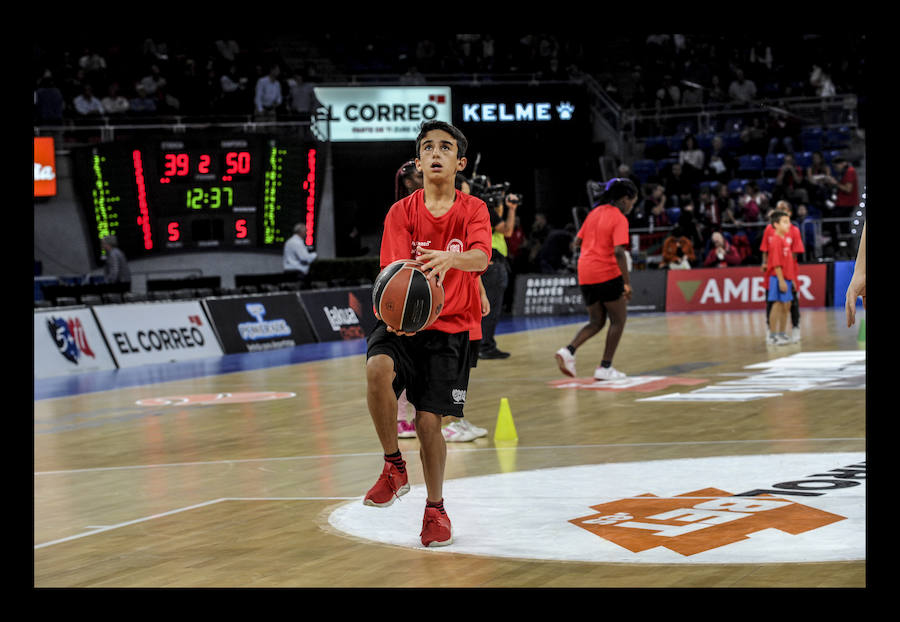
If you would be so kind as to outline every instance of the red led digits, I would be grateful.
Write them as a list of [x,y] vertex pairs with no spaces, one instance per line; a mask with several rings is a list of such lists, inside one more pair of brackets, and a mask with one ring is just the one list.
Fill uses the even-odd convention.
[[226,172],[228,175],[241,174],[248,174],[251,169],[251,158],[249,152],[229,152],[226,156],[225,160],[226,164]]
[[200,162],[198,166],[198,172],[201,174],[209,174],[209,167],[211,159],[209,155],[204,154],[200,156]]
[[180,239],[180,235],[179,226],[178,222],[169,222],[167,228],[169,234],[168,239],[171,242],[175,242]]
[[248,234],[247,223],[246,219],[241,218],[235,221],[235,237],[238,239],[245,239]]

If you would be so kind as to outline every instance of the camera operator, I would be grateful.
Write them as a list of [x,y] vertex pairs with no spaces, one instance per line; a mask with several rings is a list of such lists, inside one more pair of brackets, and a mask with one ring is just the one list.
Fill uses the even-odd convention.
[[496,327],[502,312],[504,295],[509,282],[508,250],[505,238],[514,232],[516,212],[522,200],[519,195],[508,193],[509,182],[492,187],[488,180],[482,176],[473,180],[471,192],[486,202],[490,213],[492,232],[492,255],[487,269],[481,278],[490,304],[490,313],[482,318],[482,339],[479,354],[479,359],[504,359],[509,357],[510,353],[502,351],[497,347],[495,336]]

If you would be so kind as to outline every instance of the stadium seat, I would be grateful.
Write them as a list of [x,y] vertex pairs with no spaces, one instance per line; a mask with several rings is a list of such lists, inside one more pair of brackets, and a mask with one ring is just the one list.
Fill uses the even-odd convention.
[[632,166],[632,170],[639,179],[642,184],[648,183],[649,179],[657,174],[657,166],[655,160],[645,159],[634,161]]
[[770,193],[773,191],[776,181],[775,177],[766,177],[759,180],[758,183],[760,190],[764,192]]
[[769,174],[776,173],[784,163],[785,155],[783,154],[768,154],[765,158],[764,169],[765,173]]
[[804,151],[795,153],[795,161],[797,165],[802,168],[806,168],[810,166],[812,162],[812,151]]
[[749,181],[748,179],[734,178],[728,182],[727,187],[730,194],[734,194],[742,192],[744,187]]
[[763,170],[763,161],[762,156],[752,154],[739,156],[737,173],[746,177],[755,178],[762,176]]
[[846,127],[842,127],[829,129],[824,132],[824,136],[823,147],[827,149],[842,149],[849,146],[851,138],[850,130]]
[[821,127],[802,127],[800,134],[800,141],[804,151],[821,151],[823,148],[823,131]]

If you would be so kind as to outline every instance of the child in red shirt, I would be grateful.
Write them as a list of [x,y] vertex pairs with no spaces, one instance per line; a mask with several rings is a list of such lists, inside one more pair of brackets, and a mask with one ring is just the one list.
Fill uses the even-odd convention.
[[767,257],[766,278],[768,285],[768,293],[767,300],[773,302],[769,322],[774,338],[774,345],[783,345],[791,342],[785,332],[788,325],[794,286],[797,274],[795,262],[793,258],[791,246],[787,238],[792,226],[787,212],[777,211],[772,214],[771,221],[776,234],[770,238]]
[[443,505],[442,493],[447,446],[442,431],[443,416],[462,417],[471,366],[470,332],[474,327],[474,310],[478,300],[478,288],[470,272],[479,273],[486,269],[492,248],[488,209],[482,200],[455,189],[456,174],[466,168],[466,138],[456,127],[441,121],[425,121],[416,140],[416,168],[423,173],[424,187],[395,203],[386,215],[380,253],[381,268],[399,259],[416,259],[424,263],[423,270],[444,286],[445,304],[437,320],[426,329],[413,334],[396,331],[380,320],[367,339],[367,403],[384,456],[383,473],[364,497],[364,504],[384,508],[409,490],[408,473],[397,441],[397,397],[406,389],[409,401],[416,406],[415,426],[427,493],[421,538],[423,546],[443,546],[452,543],[451,524]]

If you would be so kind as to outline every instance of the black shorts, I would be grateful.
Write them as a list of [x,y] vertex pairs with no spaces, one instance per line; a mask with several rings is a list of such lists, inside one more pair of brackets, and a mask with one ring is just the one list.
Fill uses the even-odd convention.
[[419,410],[446,416],[463,417],[471,360],[468,331],[452,334],[431,330],[425,330],[411,336],[399,336],[388,331],[384,323],[380,320],[367,339],[367,359],[380,354],[388,355],[393,361],[396,375],[392,385],[397,397],[406,389],[407,399]]
[[601,283],[580,285],[580,287],[585,304],[590,306],[598,302],[611,302],[619,299],[624,292],[624,279],[621,275],[613,279]]

